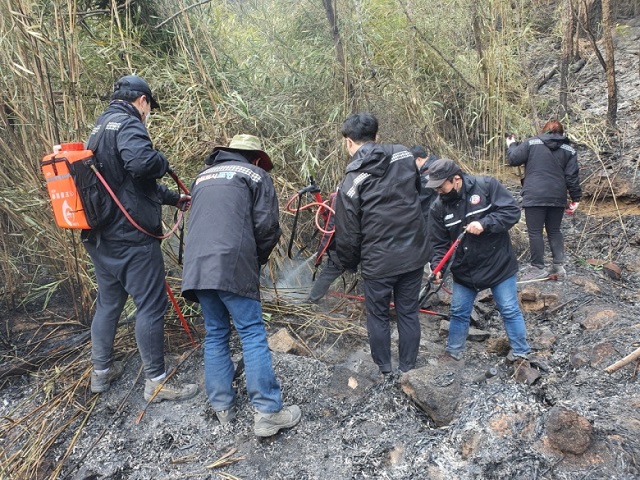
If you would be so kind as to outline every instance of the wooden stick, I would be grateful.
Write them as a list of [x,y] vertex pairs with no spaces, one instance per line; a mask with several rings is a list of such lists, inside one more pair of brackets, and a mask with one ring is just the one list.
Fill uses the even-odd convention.
[[626,365],[636,360],[640,359],[640,348],[637,348],[636,350],[622,359],[616,362],[605,369],[606,372],[610,374],[616,371]]

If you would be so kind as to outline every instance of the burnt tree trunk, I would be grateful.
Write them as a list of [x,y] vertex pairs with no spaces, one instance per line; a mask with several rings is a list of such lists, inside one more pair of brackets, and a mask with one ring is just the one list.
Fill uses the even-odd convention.
[[606,66],[607,88],[608,99],[607,118],[610,128],[616,128],[617,118],[617,90],[615,68],[614,48],[613,44],[612,31],[613,25],[611,15],[611,0],[602,0],[603,41],[604,41],[606,56]]
[[564,114],[568,113],[568,78],[569,66],[572,60],[573,52],[573,39],[575,31],[575,26],[572,0],[564,0],[564,8],[562,21],[563,25],[562,54],[560,69],[560,87],[559,102],[562,113]]

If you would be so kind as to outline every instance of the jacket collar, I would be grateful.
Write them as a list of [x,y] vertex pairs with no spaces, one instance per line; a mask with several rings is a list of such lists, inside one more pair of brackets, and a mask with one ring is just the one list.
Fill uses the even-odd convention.
[[250,162],[240,153],[222,150],[219,150],[209,155],[205,161],[205,164],[209,166],[218,164],[220,163],[232,161],[250,164]]
[[112,100],[109,104],[107,110],[114,111],[122,111],[127,113],[133,116],[142,122],[142,118],[140,113],[136,107],[130,103],[126,101],[122,100]]

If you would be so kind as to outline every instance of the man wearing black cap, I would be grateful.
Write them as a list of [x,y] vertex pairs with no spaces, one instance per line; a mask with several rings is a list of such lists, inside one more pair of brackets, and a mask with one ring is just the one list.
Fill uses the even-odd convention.
[[[144,396],[147,401],[178,400],[193,397],[197,392],[197,384],[171,387],[163,384],[167,373],[164,357],[164,316],[167,306],[164,265],[159,239],[141,231],[128,220],[120,209],[113,206],[111,220],[101,228],[82,231],[83,242],[94,264],[98,288],[95,314],[91,325],[93,371],[91,377],[91,390],[95,393],[104,392],[124,371],[124,364],[113,360],[113,345],[118,322],[128,296],[131,295],[136,308],[135,334],[146,377]],[[107,182],[131,217],[145,230],[155,236],[162,236],[161,215],[162,205],[170,205],[187,209],[191,197],[173,192],[157,182],[169,169],[169,162],[162,153],[154,149],[145,126],[152,108],[158,107],[147,81],[135,75],[127,75],[116,81],[109,106],[98,119],[87,143],[87,148],[93,150],[95,158]]]
[[[490,287],[498,309],[502,316],[512,351],[510,357],[525,359],[530,351],[526,338],[524,319],[518,303],[516,281],[518,266],[508,232],[520,219],[520,210],[513,197],[496,179],[489,177],[476,177],[465,175],[456,163],[448,159],[438,159],[429,168],[430,177],[427,186],[436,190],[440,196],[432,206],[428,226],[433,250],[432,265],[438,264],[456,238],[465,230],[465,235],[458,247],[451,263],[451,272],[453,276],[453,291],[451,303],[449,333],[446,351],[448,358],[457,361],[462,360],[473,306],[477,292]],[[440,271],[435,280],[440,281]]]
[[208,398],[220,423],[228,423],[236,417],[236,394],[233,388],[234,370],[229,343],[231,332],[230,317],[242,343],[247,393],[256,411],[254,418],[254,433],[261,438],[276,434],[280,429],[293,427],[301,420],[301,409],[296,405],[283,407],[280,386],[273,370],[260,301],[260,266],[266,264],[281,235],[278,204],[274,186],[268,173],[273,166],[269,155],[263,151],[259,138],[252,135],[241,134],[233,137],[229,146],[217,146],[204,163],[209,166],[199,173],[193,184],[193,207],[190,214],[184,263],[182,295],[186,298],[200,303],[205,321],[205,387]]
[[345,269],[355,271],[360,263],[364,284],[367,327],[372,358],[383,375],[393,374],[391,357],[390,306],[392,294],[394,299],[399,339],[399,372],[406,372],[415,368],[421,332],[418,314],[418,300],[423,268],[427,260],[426,226],[420,205],[420,180],[413,156],[405,146],[377,143],[378,121],[373,115],[364,112],[350,115],[342,124],[342,132],[351,160],[346,169],[346,175],[338,189],[336,200],[335,229],[336,249],[339,260]]

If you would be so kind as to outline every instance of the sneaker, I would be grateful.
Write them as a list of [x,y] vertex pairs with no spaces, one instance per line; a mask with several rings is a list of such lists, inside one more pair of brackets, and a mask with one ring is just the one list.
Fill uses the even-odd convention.
[[523,282],[547,278],[549,275],[545,269],[531,265],[527,268],[523,270],[523,273],[520,279],[521,282]]
[[119,361],[114,361],[106,373],[98,373],[92,370],[91,377],[91,393],[102,393],[109,389],[111,383],[121,377],[124,371],[124,363]]
[[227,410],[219,411],[215,412],[220,424],[227,424],[229,423],[236,418],[236,411],[234,407],[231,407],[231,408]]
[[284,407],[280,412],[268,414],[256,413],[254,417],[254,432],[257,437],[268,437],[276,434],[280,429],[293,427],[301,420],[301,411],[298,405],[293,405],[288,407]]
[[547,273],[550,276],[554,275],[560,278],[565,277],[566,275],[566,271],[562,264],[552,264]]
[[196,384],[185,384],[181,386],[171,386],[167,384],[162,384],[165,379],[155,381],[147,379],[145,383],[144,396],[144,400],[156,403],[164,400],[173,401],[177,401],[189,399],[195,396],[198,392],[198,388]]

